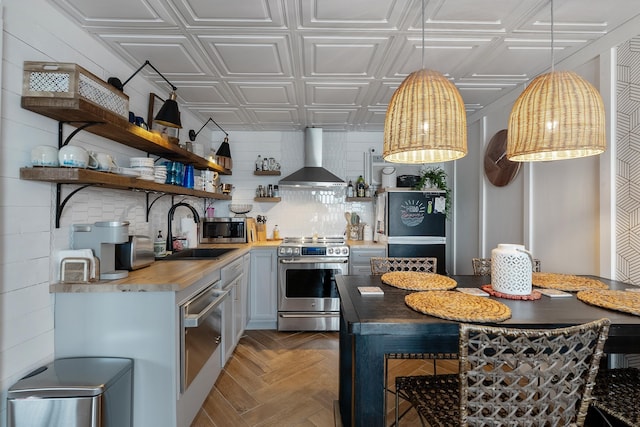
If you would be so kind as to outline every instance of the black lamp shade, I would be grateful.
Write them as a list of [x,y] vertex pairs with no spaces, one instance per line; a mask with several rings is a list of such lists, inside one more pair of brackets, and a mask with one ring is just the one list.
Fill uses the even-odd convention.
[[176,96],[175,92],[172,92],[170,98],[166,100],[154,119],[154,122],[165,126],[177,128],[182,128],[179,109],[176,100]]
[[218,149],[216,153],[216,156],[226,157],[231,158],[230,147],[230,146],[228,142],[228,138],[225,138],[224,140]]

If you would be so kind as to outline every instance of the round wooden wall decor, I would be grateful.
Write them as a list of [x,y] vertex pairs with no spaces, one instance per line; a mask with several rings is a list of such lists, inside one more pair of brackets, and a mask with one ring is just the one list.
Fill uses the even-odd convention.
[[505,186],[515,179],[520,169],[521,163],[508,160],[506,156],[507,136],[507,129],[502,129],[493,136],[486,148],[484,159],[484,170],[487,177],[492,184],[498,187]]

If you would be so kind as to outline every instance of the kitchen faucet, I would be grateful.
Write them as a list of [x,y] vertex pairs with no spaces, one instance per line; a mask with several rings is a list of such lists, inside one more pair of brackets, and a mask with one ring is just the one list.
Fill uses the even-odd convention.
[[166,245],[166,251],[173,251],[173,244],[172,228],[171,226],[175,211],[178,207],[183,206],[189,208],[193,214],[194,223],[199,224],[199,215],[195,208],[188,204],[184,202],[180,202],[175,204],[169,209],[168,216],[168,225]]

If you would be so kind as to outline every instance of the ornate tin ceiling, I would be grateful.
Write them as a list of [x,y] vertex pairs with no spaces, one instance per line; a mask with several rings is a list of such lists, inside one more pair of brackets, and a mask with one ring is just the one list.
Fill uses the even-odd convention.
[[[132,72],[147,59],[177,86],[180,105],[206,120],[210,115],[226,129],[261,130],[297,130],[312,125],[331,130],[379,131],[383,129],[386,106],[392,94],[407,74],[422,67],[421,0],[112,0],[105,2],[90,0],[50,0],[86,30],[102,41],[129,64]],[[512,90],[521,90],[525,82],[548,69],[551,63],[549,0],[430,0],[426,5],[425,67],[440,71],[451,78],[460,90],[470,115]],[[571,55],[640,14],[640,2],[636,0],[556,0],[554,4],[555,63]],[[164,89],[166,83],[147,66],[142,72]]]

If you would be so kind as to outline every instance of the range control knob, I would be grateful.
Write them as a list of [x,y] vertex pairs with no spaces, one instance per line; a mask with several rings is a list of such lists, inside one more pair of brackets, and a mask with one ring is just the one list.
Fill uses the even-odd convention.
[[334,249],[332,248],[328,248],[327,250],[327,254],[329,255],[333,255],[334,253]]

